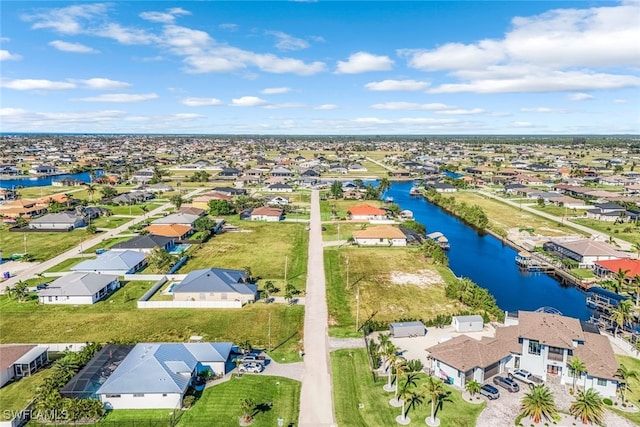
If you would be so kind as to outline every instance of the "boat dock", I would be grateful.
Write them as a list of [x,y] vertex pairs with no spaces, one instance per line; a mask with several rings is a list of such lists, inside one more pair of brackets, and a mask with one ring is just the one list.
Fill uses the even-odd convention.
[[515,261],[519,268],[531,272],[541,272],[554,277],[563,284],[571,284],[581,289],[586,290],[591,287],[591,283],[582,280],[572,275],[563,269],[561,264],[555,263],[549,260],[541,254],[524,251],[520,251],[515,258]]
[[440,232],[434,232],[426,235],[427,238],[434,241],[438,243],[440,247],[444,250],[448,250],[450,248],[450,244],[447,238]]

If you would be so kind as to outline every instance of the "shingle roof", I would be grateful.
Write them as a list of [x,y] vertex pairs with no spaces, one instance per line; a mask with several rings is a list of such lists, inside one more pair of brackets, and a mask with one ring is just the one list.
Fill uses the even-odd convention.
[[127,251],[108,251],[102,254],[98,255],[96,259],[83,261],[70,269],[73,271],[94,271],[129,270],[137,265],[145,259],[145,255],[137,251],[125,250]]
[[627,255],[617,250],[612,246],[604,242],[595,241],[590,239],[578,239],[578,240],[562,242],[560,241],[554,241],[555,244],[583,256],[596,256],[600,255],[615,256],[619,258],[623,258]]
[[48,214],[36,219],[32,220],[30,224],[65,224],[72,225],[81,218],[83,221],[83,217],[77,215],[72,213],[66,212],[56,213]]
[[519,336],[531,340],[536,340],[543,344],[561,348],[573,348],[573,341],[584,341],[584,335],[580,323],[578,319],[555,314],[537,312],[519,311],[518,315],[519,329]]
[[599,378],[615,379],[617,370],[619,366],[612,349],[609,340],[606,336],[588,332],[584,332],[585,341],[585,345],[581,345],[574,349],[574,357],[578,357],[584,363],[589,375]]
[[207,269],[201,269],[192,271],[178,284],[173,287],[173,293],[190,292],[234,292],[253,295],[254,291],[249,287],[243,283],[246,279],[246,273],[241,270],[222,269],[211,268]]
[[3,371],[7,368],[14,364],[16,361],[36,347],[35,345],[0,345],[0,371]]
[[195,215],[186,213],[174,213],[158,219],[153,221],[152,224],[193,224],[199,217],[199,215]]
[[382,226],[368,227],[363,230],[353,231],[353,237],[363,239],[371,238],[402,239],[406,239],[405,234],[398,228],[391,225],[380,225]]
[[269,207],[259,207],[252,210],[251,215],[272,216],[280,217],[283,213],[283,210],[281,209]]
[[93,295],[118,278],[118,275],[102,274],[87,272],[75,272],[61,277],[50,283],[46,289],[37,291],[39,296],[89,296]]
[[173,240],[173,238],[151,235],[140,235],[142,236],[137,236],[127,241],[119,243],[111,247],[111,249],[148,249],[156,247],[163,247]]

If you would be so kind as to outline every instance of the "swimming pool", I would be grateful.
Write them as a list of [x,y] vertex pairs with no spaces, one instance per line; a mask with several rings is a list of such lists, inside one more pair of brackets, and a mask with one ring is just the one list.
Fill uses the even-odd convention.
[[175,246],[167,253],[174,255],[178,255],[181,254],[187,250],[191,245],[187,244],[179,244]]

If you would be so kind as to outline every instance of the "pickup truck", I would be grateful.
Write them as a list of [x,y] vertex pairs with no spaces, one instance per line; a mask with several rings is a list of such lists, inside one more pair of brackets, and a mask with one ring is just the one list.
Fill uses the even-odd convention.
[[528,371],[523,369],[517,369],[510,372],[508,376],[512,379],[518,380],[524,383],[534,385],[541,384],[544,382],[541,378],[534,375]]

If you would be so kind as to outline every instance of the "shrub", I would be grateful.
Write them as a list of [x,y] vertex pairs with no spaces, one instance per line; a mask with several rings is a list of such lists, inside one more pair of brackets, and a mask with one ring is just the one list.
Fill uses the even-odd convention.
[[188,408],[192,407],[195,402],[196,399],[194,395],[187,395],[183,400],[183,406],[184,408]]
[[609,398],[604,398],[603,401],[604,404],[608,406],[612,406],[613,403],[611,399]]

